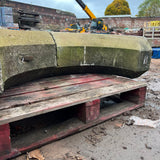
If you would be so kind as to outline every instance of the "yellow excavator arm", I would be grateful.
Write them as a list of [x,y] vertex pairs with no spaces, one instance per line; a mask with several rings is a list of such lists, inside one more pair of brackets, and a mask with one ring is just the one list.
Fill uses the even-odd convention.
[[90,18],[91,20],[96,19],[96,17],[86,5],[84,10]]
[[[101,20],[99,21],[89,8],[88,9],[87,5],[84,4],[82,0],[76,0],[76,1],[86,13],[90,18],[92,20],[97,20],[97,23],[100,23],[103,21]],[[107,31],[107,26],[103,24],[103,27],[101,29],[105,31]],[[96,25],[98,26],[99,24]]]
[[92,12],[87,6],[87,5],[84,4],[82,0],[76,0],[76,1],[87,14],[90,18],[91,20],[96,19],[96,17]]

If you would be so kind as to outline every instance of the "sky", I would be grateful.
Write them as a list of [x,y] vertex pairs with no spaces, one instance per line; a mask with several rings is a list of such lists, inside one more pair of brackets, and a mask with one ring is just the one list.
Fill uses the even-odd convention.
[[[88,16],[86,14],[77,3],[75,0],[11,0],[13,1],[17,1],[25,3],[29,3],[30,4],[42,6],[51,8],[58,9],[65,11],[68,11],[74,13],[77,17],[78,18],[88,18]],[[104,13],[106,8],[109,4],[113,2],[113,0],[83,0],[83,1],[90,9],[95,15],[97,17],[104,17]],[[134,16],[137,14],[138,14],[138,6],[145,0],[127,0],[129,4],[131,11],[131,15]]]

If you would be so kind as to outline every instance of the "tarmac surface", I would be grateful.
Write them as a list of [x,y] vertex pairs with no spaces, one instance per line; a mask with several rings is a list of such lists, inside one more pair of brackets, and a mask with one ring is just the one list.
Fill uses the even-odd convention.
[[[40,148],[39,149],[45,160],[160,160],[160,128],[153,128],[136,126],[127,123],[129,118],[133,115],[146,119],[156,120],[160,119],[160,59],[152,59],[150,70],[135,80],[147,82],[148,86],[145,107],[140,108],[130,112],[125,113],[122,115],[105,122],[101,124],[76,134],[63,139],[56,142],[51,143]],[[15,160],[26,160],[27,154],[21,156],[14,159]]]

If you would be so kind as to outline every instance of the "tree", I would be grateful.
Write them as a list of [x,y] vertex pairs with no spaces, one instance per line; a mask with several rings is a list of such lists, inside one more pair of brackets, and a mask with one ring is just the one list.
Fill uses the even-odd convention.
[[138,16],[141,17],[153,17],[160,16],[160,0],[146,0],[139,6],[138,10],[139,8],[139,11]]
[[125,0],[115,0],[109,5],[108,5],[105,11],[105,15],[130,15],[131,13],[128,2]]

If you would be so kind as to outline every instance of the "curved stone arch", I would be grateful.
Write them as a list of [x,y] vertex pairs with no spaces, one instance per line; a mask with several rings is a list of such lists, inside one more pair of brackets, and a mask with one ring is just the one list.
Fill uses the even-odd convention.
[[26,82],[35,79],[48,76],[54,76],[63,74],[92,73],[113,74],[130,78],[134,78],[139,76],[148,70],[150,65],[152,50],[149,44],[145,38],[141,37],[121,36],[102,34],[90,34],[68,33],[60,33],[40,31],[20,31],[4,30],[0,30],[0,58],[2,69],[1,88],[1,92],[3,92],[4,88],[8,88],[11,86]]

